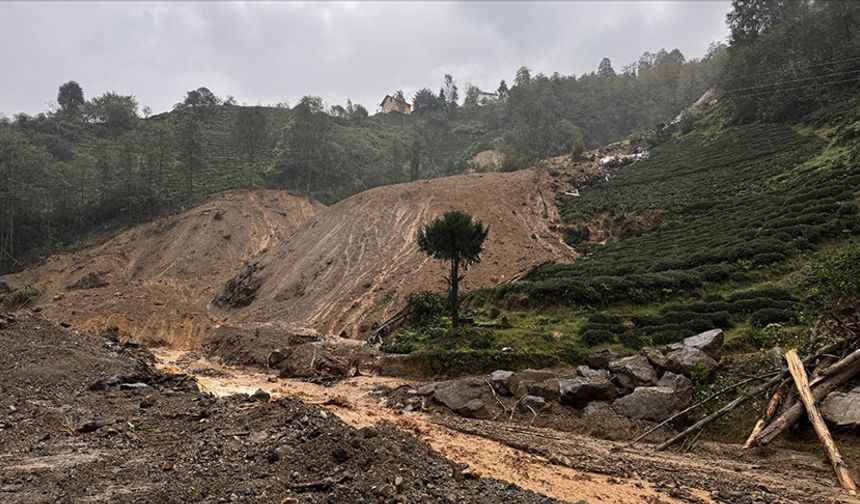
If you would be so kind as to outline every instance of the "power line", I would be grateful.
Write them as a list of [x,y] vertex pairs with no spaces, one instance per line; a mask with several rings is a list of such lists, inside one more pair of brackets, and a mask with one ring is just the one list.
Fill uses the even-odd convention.
[[783,84],[800,82],[836,76],[860,73],[860,68],[843,72],[833,72],[835,73],[817,75],[803,78],[788,80],[753,86],[725,90],[726,93],[732,93],[737,91],[741,91],[764,88]]
[[816,64],[793,67],[787,67],[777,70],[766,71],[754,73],[745,74],[744,77],[751,77],[761,75],[765,75],[790,71],[803,70],[811,68],[855,61],[860,61],[860,57],[853,57],[837,60],[833,60]]
[[[789,88],[774,89],[774,90],[757,93],[741,95],[732,95],[732,98],[739,98],[769,95],[779,92],[807,89],[809,90],[812,87],[808,85],[806,86],[800,86]],[[860,82],[860,76],[858,76],[853,78],[823,83],[817,85],[820,86],[834,85],[836,84],[852,82]]]

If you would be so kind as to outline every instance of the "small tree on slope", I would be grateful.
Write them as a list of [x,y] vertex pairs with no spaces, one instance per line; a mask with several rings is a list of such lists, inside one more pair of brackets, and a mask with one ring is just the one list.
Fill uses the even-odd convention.
[[480,255],[483,249],[483,245],[489,230],[479,221],[474,219],[469,215],[460,211],[449,211],[424,226],[417,235],[417,242],[420,249],[428,255],[433,258],[449,262],[449,272],[445,279],[448,284],[449,304],[453,326],[457,327],[459,323],[459,301],[458,297],[459,289],[459,283],[464,277],[464,273],[470,265],[480,262]]

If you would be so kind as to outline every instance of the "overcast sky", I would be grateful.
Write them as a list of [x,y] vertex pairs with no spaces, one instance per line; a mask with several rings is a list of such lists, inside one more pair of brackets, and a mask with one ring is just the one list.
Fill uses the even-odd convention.
[[234,95],[241,104],[295,102],[305,94],[321,95],[328,104],[343,103],[348,97],[374,111],[385,94],[401,88],[410,97],[420,86],[438,90],[444,73],[452,73],[463,90],[467,81],[493,91],[502,77],[510,82],[517,68],[525,64],[534,72],[578,74],[593,71],[605,55],[618,70],[647,50],[679,48],[688,58],[703,56],[710,42],[726,39],[725,19],[731,1],[676,1],[664,2],[449,2],[246,3],[88,2],[0,2],[0,114],[45,111],[63,81],[77,80],[88,98],[109,90],[136,96],[141,106],[148,105],[157,112],[169,109],[189,89],[206,85],[219,96]]

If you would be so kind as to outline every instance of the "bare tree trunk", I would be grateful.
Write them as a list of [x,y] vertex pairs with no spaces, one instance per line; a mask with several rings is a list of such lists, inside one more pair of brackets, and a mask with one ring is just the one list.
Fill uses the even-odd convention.
[[816,401],[811,391],[805,369],[795,349],[791,349],[785,355],[789,370],[794,380],[801,401],[805,407],[809,418],[817,434],[823,445],[841,485],[852,495],[857,495],[856,485],[828,429],[820,412],[815,405]]
[[451,260],[451,267],[450,276],[448,280],[450,290],[449,295],[450,311],[451,309],[452,327],[459,327],[459,315],[458,311],[459,307],[458,292],[460,276],[459,275],[459,257]]

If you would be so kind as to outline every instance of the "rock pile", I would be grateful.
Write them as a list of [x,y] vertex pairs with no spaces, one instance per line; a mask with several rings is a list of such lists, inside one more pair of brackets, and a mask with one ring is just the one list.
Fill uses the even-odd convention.
[[582,415],[613,413],[630,419],[656,421],[662,421],[689,406],[693,395],[693,380],[709,380],[719,366],[723,341],[723,331],[711,330],[691,337],[669,346],[667,354],[656,348],[644,348],[639,355],[623,357],[608,349],[591,355],[575,370],[526,370],[519,372],[500,370],[494,372],[487,378],[471,377],[426,385],[410,393],[415,398],[427,398],[459,415],[471,418],[495,418],[508,403],[522,411],[539,411],[553,402],[582,411]]

